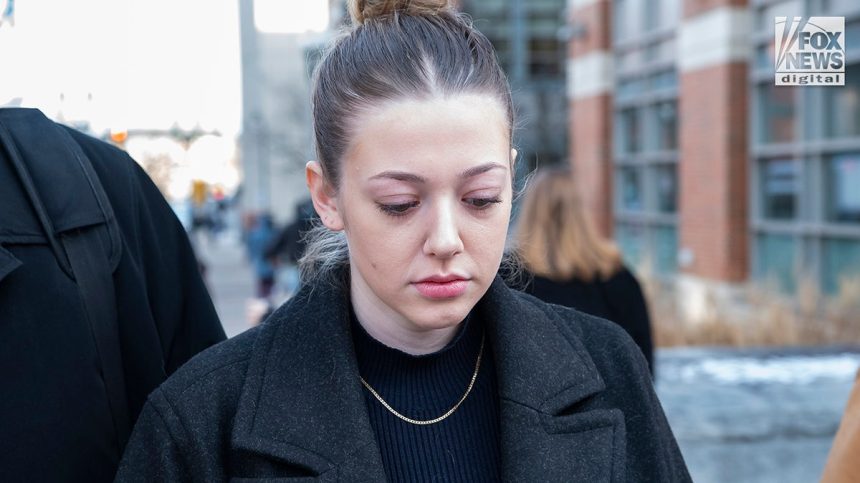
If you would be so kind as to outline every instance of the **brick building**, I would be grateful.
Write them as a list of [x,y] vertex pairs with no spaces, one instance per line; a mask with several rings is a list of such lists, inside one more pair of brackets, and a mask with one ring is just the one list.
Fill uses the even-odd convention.
[[[728,291],[748,279],[775,281],[787,294],[796,291],[800,278],[811,278],[825,293],[836,293],[842,277],[860,278],[860,3],[856,0],[569,0],[566,13],[570,34],[566,74],[569,115],[569,156],[585,197],[602,230],[615,238],[632,265],[649,264],[656,274],[671,276],[692,302],[709,288]],[[847,51],[845,87],[774,87],[774,16],[845,16]]]

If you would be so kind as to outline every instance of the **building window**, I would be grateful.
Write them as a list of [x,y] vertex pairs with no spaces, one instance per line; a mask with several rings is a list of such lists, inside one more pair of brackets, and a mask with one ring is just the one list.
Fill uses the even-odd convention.
[[619,83],[615,93],[618,101],[621,102],[630,100],[642,95],[646,89],[646,81],[645,79],[633,77],[624,80]]
[[793,142],[795,138],[795,88],[782,86],[778,87],[766,82],[758,87],[759,110],[759,141],[763,143]]
[[823,256],[824,260],[822,274],[822,286],[825,293],[832,294],[838,293],[841,285],[847,281],[858,281],[860,277],[860,241],[851,239],[835,239],[825,239],[823,243]]
[[645,263],[660,275],[671,274],[677,270],[676,256],[678,244],[677,214],[678,198],[678,99],[677,40],[672,29],[677,26],[681,14],[682,0],[613,0],[616,72],[614,97],[613,154],[615,163],[614,178],[616,238],[627,262],[634,268]]
[[676,226],[658,226],[654,228],[654,245],[655,261],[654,268],[657,273],[675,273],[677,270],[677,255],[678,251],[677,240],[678,239]]
[[775,44],[773,40],[769,40],[766,44],[758,46],[755,50],[755,68],[762,71],[773,72],[774,70],[775,56]]
[[645,256],[646,232],[644,226],[640,224],[626,223],[619,223],[615,225],[616,240],[621,251],[626,264],[632,267],[638,267],[644,262]]
[[529,73],[532,78],[538,78],[555,77],[561,74],[562,62],[559,60],[563,57],[564,47],[556,38],[533,38],[529,40]]
[[840,14],[854,13],[860,11],[860,3],[857,2],[857,0],[829,0],[828,5],[829,11],[833,13],[842,13]]
[[652,91],[663,91],[667,89],[676,89],[678,85],[678,79],[676,69],[671,69],[653,74],[649,79],[649,89]]
[[774,20],[775,16],[786,16],[790,17],[803,15],[803,5],[801,0],[788,0],[779,2],[772,3],[759,11],[757,18],[757,26],[759,30],[766,29],[767,32],[773,34]]
[[[751,222],[755,235],[751,240],[752,276],[760,280],[772,280],[785,292],[794,292],[797,288],[796,278],[801,273],[819,282],[822,292],[833,294],[838,291],[840,278],[860,276],[860,124],[860,64],[857,60],[860,47],[860,3],[856,0],[796,0],[784,1],[762,0],[753,2],[759,34],[754,36],[755,66],[750,75],[751,104],[754,108],[752,143],[753,158],[750,203],[757,211]],[[842,38],[847,51],[845,87],[777,87],[773,85],[773,25],[775,16],[811,16],[846,16],[846,30]]]
[[797,213],[798,181],[797,165],[792,159],[776,159],[762,162],[760,174],[760,187],[762,199],[762,216],[767,219],[794,219]]
[[655,126],[654,147],[658,150],[674,150],[678,148],[678,140],[677,135],[678,131],[677,102],[673,100],[654,104],[650,110],[652,117],[653,126]]
[[613,33],[616,41],[624,41],[641,35],[643,31],[643,12],[641,12],[644,3],[640,0],[615,0],[613,6],[613,16],[614,26]]
[[828,183],[827,218],[832,221],[841,222],[860,223],[860,152],[854,152],[836,155],[830,158],[828,164]]
[[757,279],[769,284],[774,284],[781,290],[788,293],[794,292],[796,288],[795,274],[796,242],[792,236],[779,234],[759,234],[756,240],[756,252],[755,273]]
[[860,63],[847,66],[845,76],[845,87],[835,87],[823,89],[825,110],[824,121],[824,133],[826,137],[831,138],[856,137],[860,136]]
[[644,56],[647,61],[652,62],[664,63],[673,61],[677,55],[677,50],[675,38],[672,37],[648,46],[644,51]]
[[630,108],[621,111],[619,117],[618,132],[617,130],[619,151],[623,154],[631,154],[638,153],[641,148],[640,123],[640,111],[636,108]]
[[677,205],[678,187],[676,166],[673,164],[656,167],[654,171],[655,175],[656,195],[656,208],[659,213],[677,213]]
[[635,167],[624,167],[619,169],[620,187],[620,203],[623,211],[642,211],[644,207],[643,199],[642,180],[640,169]]

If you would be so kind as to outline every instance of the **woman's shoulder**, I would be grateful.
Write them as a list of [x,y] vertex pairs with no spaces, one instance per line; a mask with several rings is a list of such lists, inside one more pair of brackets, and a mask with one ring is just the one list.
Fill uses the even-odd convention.
[[198,354],[182,366],[159,387],[160,393],[172,403],[176,401],[186,401],[189,405],[195,402],[189,396],[198,392],[204,398],[208,394],[229,392],[233,391],[238,392],[242,386],[240,381],[244,377],[254,344],[263,327],[255,327],[229,339],[210,347]]
[[618,290],[633,291],[641,291],[641,287],[639,281],[630,269],[624,265],[621,265],[615,273],[604,282],[607,286]]
[[[640,372],[644,375],[648,375],[647,364],[641,356],[641,352],[627,332],[619,325],[601,317],[594,316],[573,308],[544,302],[537,298],[527,294],[519,295],[534,304],[538,305],[556,319],[560,330],[572,343],[579,344],[586,350],[600,372],[604,375],[622,370],[626,372],[633,371],[636,375]],[[639,372],[639,366],[644,369]]]

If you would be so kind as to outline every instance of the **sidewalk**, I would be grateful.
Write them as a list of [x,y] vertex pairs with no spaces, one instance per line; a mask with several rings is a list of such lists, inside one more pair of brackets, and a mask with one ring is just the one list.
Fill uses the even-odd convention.
[[245,257],[244,248],[237,236],[229,232],[216,239],[200,236],[195,246],[199,257],[207,265],[206,283],[227,336],[232,337],[251,327],[247,323],[245,312],[247,303],[254,295],[254,282],[252,270]]

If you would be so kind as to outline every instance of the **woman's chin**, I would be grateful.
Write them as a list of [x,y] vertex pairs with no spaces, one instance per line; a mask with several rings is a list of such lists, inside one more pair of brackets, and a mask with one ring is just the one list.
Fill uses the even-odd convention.
[[412,324],[419,330],[428,331],[448,329],[456,327],[466,318],[471,308],[468,304],[463,304],[463,307],[452,307],[442,310],[438,309],[434,310],[430,309],[414,315],[411,319]]

